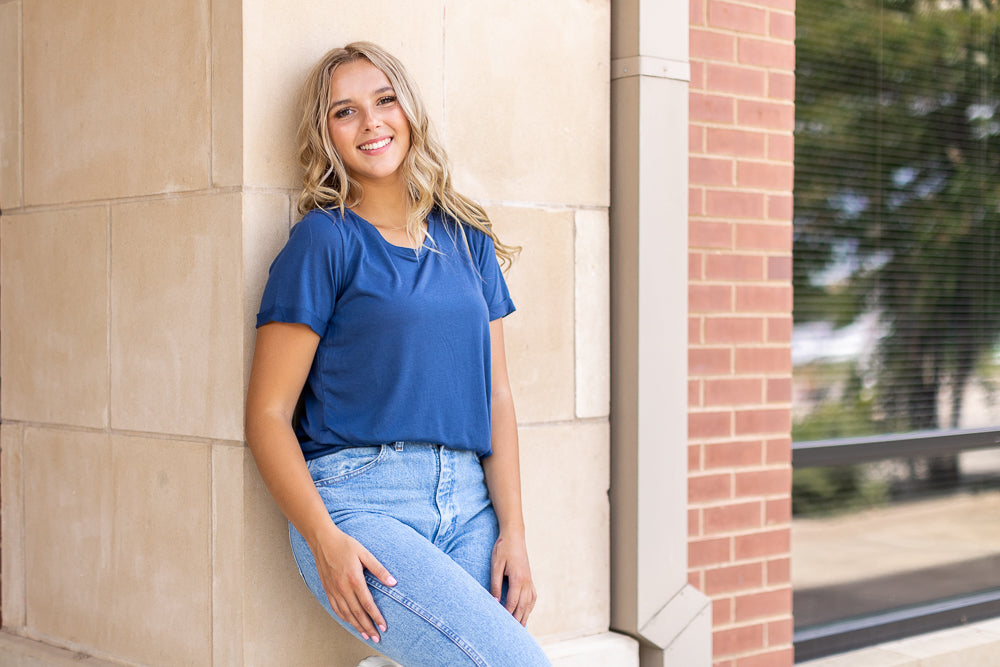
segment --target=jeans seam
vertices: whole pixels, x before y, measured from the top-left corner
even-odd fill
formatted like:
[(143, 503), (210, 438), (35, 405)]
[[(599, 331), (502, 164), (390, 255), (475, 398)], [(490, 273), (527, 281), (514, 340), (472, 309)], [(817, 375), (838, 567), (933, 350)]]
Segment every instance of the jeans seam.
[(314, 481), (314, 485), (318, 488), (330, 487), (369, 471), (387, 458), (387, 450), (385, 445), (381, 445), (381, 449), (374, 459), (355, 469), (350, 470), (340, 474), (320, 479)]
[(370, 586), (375, 588), (391, 599), (402, 605), (434, 627), (457, 646), (461, 650), (477, 665), (481, 667), (489, 667), (488, 663), (452, 629), (445, 624), (438, 618), (407, 597), (398, 593), (393, 589), (382, 584), (379, 580), (369, 573), (364, 573)]

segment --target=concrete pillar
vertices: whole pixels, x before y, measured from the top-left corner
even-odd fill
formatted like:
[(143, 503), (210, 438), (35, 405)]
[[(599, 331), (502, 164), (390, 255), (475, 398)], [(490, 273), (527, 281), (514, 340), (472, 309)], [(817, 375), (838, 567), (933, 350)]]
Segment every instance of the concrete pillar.
[(625, 0), (612, 3), (612, 204), (611, 209), (612, 355), (612, 627), (641, 640), (641, 665), (711, 665), (711, 613), (709, 599), (687, 584), (687, 203), (688, 3), (663, 0)]

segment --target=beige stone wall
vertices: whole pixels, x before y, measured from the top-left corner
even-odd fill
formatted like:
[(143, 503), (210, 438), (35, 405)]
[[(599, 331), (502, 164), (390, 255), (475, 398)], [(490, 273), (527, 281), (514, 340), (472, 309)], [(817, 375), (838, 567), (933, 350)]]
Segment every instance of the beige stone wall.
[(309, 66), (329, 47), (355, 39), (372, 39), (399, 55), (415, 74), (452, 160), (460, 188), (485, 203), (505, 240), (525, 247), (508, 279), (519, 310), (507, 320), (508, 352), (520, 422), (528, 540), (541, 598), (530, 627), (543, 641), (595, 635), (608, 629), (608, 158), (609, 2), (576, 0), (376, 1), (337, 8), (323, 1), (204, 0), (144, 1), (0, 0), (0, 376), (3, 624), (6, 631), (120, 661), (146, 664), (295, 665), (352, 665), (368, 651), (334, 626), (303, 587), (290, 556), (285, 523), (264, 490), (242, 440), (242, 400), (253, 339), (252, 323), (268, 265), (295, 219), (294, 98)]

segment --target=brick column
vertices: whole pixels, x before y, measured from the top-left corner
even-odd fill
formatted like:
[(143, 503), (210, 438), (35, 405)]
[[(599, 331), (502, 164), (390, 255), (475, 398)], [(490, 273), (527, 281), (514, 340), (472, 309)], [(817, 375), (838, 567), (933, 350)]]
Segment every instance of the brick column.
[(791, 270), (794, 92), (794, 0), (759, 0), (751, 2), (691, 1), (689, 316), (689, 581), (713, 599), (713, 657), (716, 667), (774, 667), (793, 664), (790, 571)]

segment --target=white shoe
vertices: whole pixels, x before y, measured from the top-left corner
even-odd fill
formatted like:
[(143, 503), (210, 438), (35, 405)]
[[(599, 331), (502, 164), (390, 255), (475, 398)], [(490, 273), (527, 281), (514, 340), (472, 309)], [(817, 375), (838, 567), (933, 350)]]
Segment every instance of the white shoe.
[(400, 667), (397, 663), (381, 656), (370, 656), (358, 663), (357, 667)]

